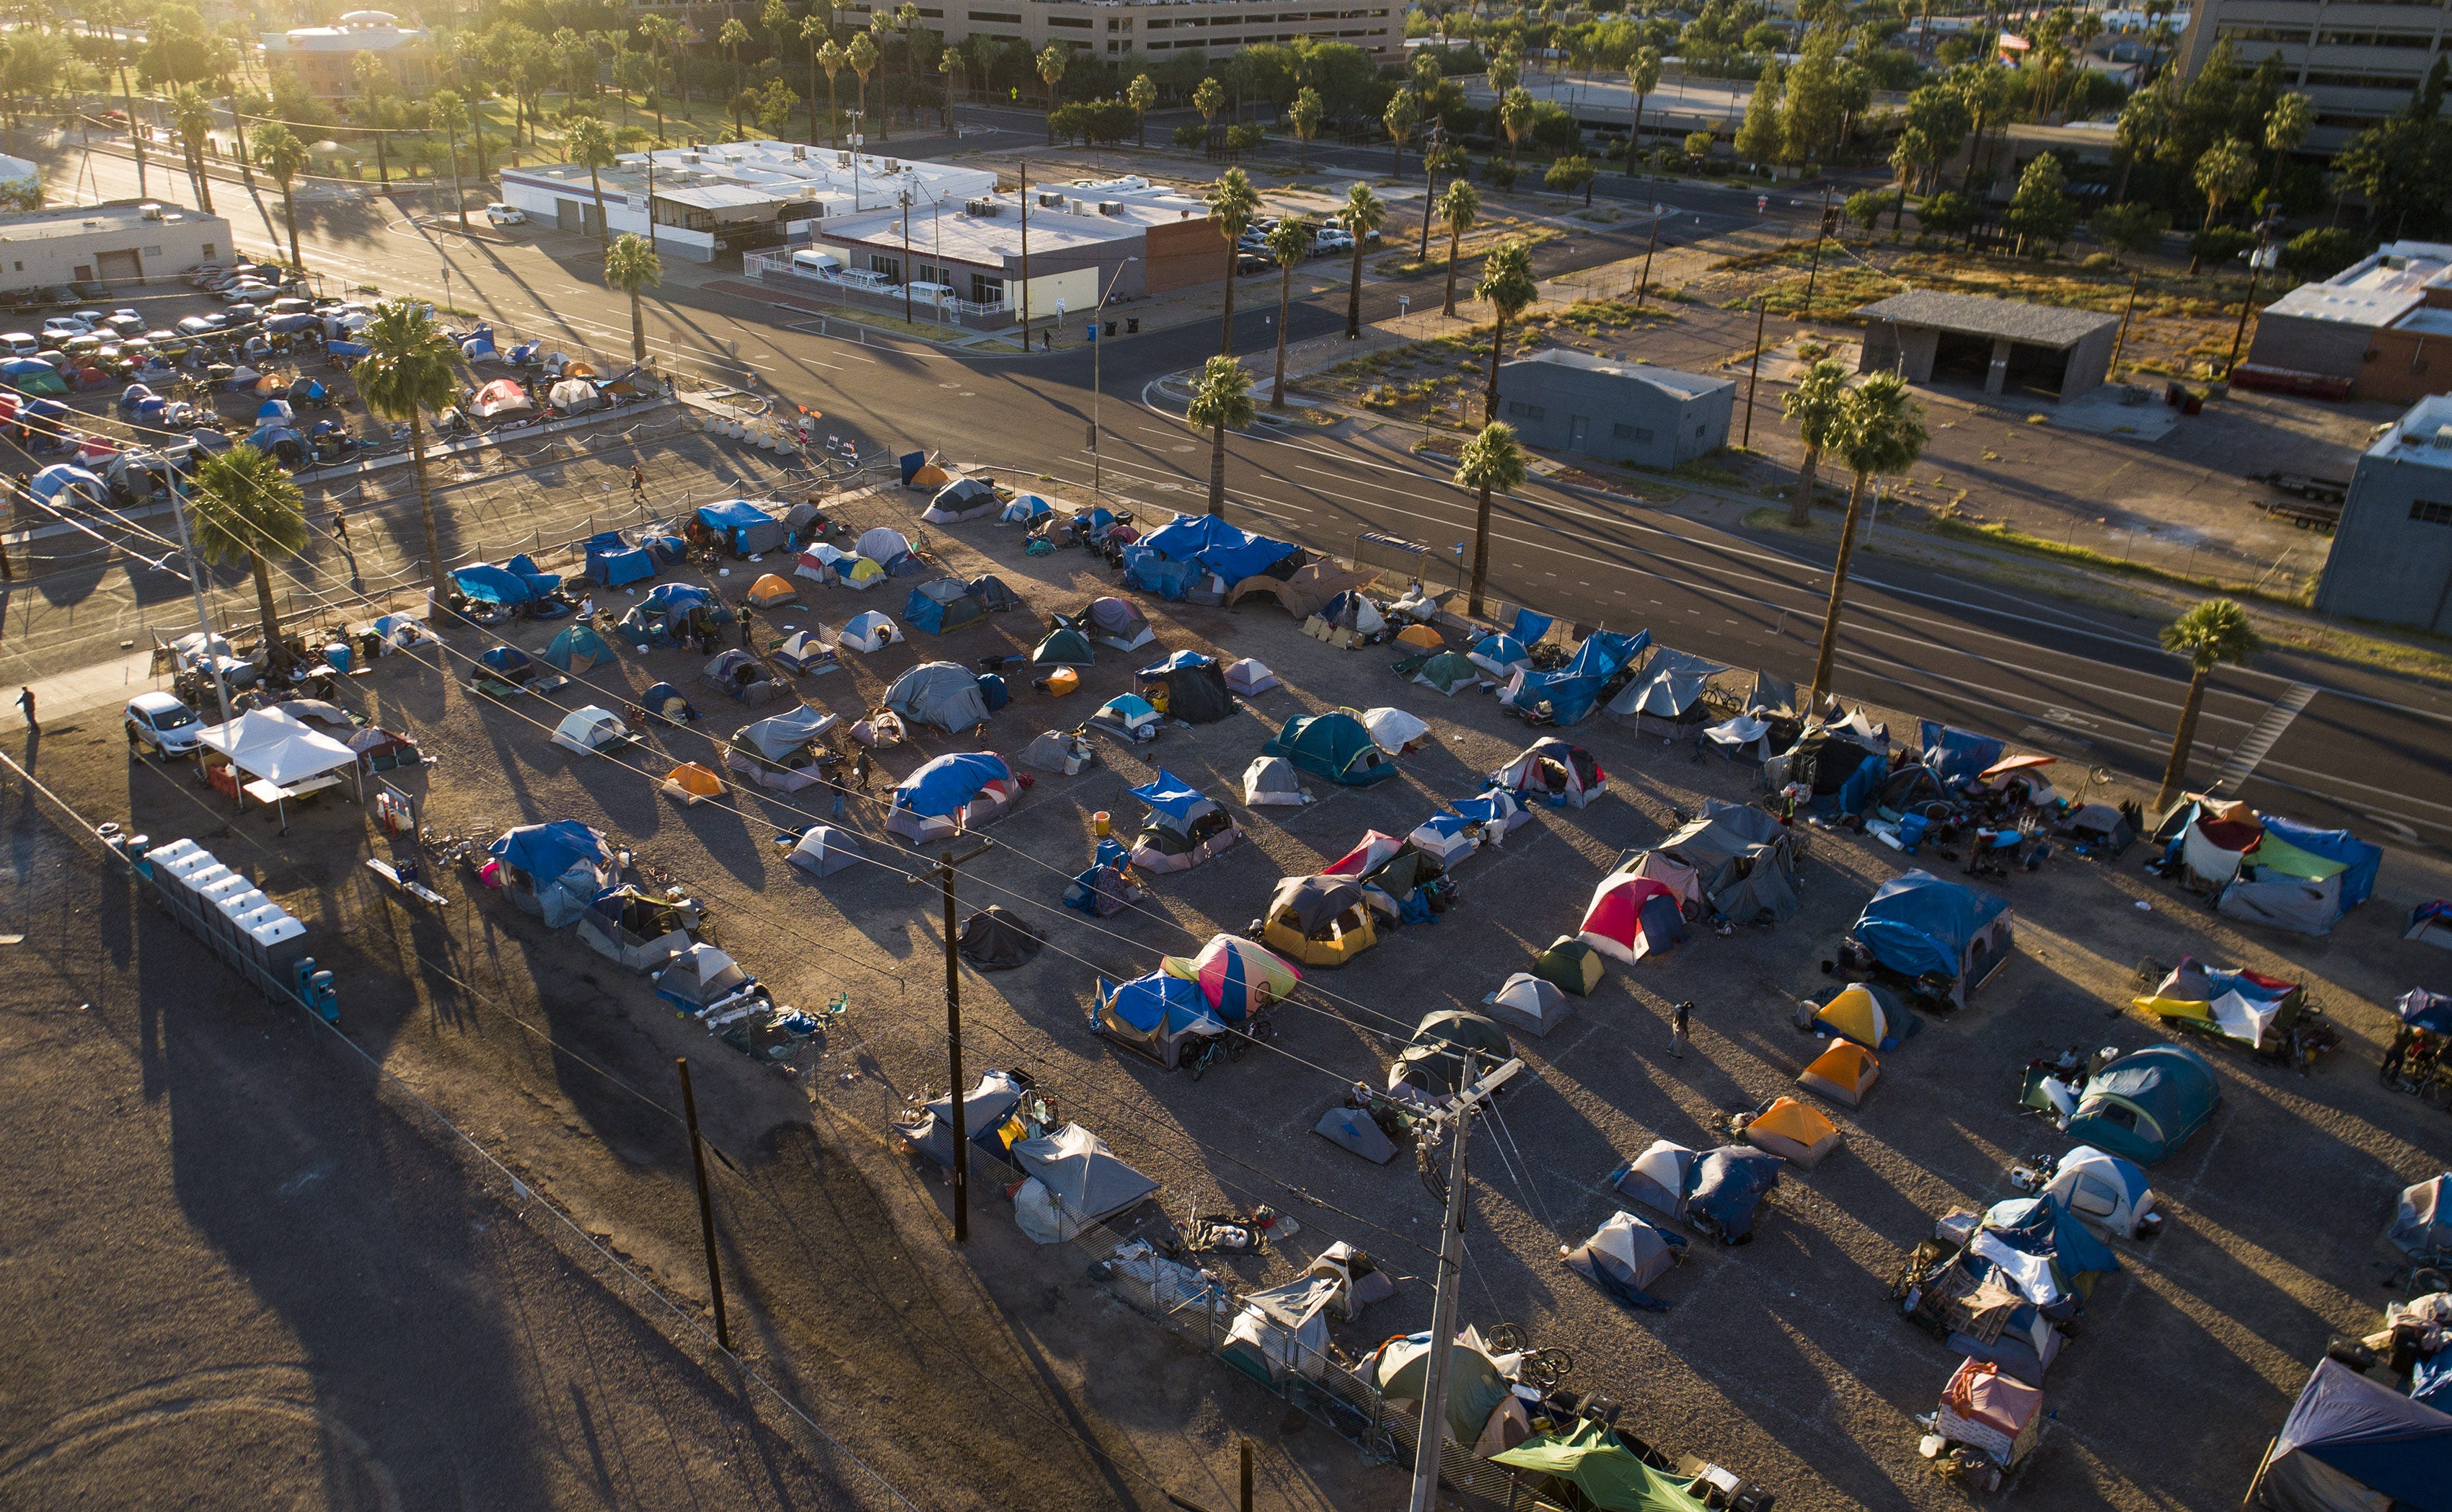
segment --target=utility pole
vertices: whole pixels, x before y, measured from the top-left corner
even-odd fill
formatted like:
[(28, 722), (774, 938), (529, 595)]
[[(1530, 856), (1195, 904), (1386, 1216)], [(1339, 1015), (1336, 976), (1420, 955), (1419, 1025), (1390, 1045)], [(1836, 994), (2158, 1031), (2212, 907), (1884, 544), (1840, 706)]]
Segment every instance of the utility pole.
[(1018, 162), (1018, 197), (1020, 212), (1019, 255), (1020, 266), (1020, 297), (1018, 306), (1022, 351), (1029, 351), (1028, 338), (1030, 333), (1028, 234), (1029, 198), (1026, 159)]
[(1635, 311), (1641, 313), (1648, 288), (1663, 209), (1655, 202), (1654, 216), (1642, 272), (1636, 287)]
[(905, 880), (908, 887), (934, 875), (940, 885), (949, 1064), (953, 1188), (953, 1239), (958, 1244), (968, 1243), (968, 1201), (969, 1132), (965, 1123), (967, 1085), (962, 1065), (959, 1008), (959, 965), (958, 953), (955, 882), (958, 867), (985, 853), (989, 847), (983, 843), (961, 855), (946, 854), (931, 872), (922, 872)]
[(1451, 1115), (1454, 1128), (1446, 1205), (1440, 1231), (1439, 1265), (1408, 1512), (1433, 1512), (1436, 1499), (1441, 1447), (1446, 1436), (1448, 1383), (1459, 1300), (1463, 1226), (1466, 1209), (1466, 1155), (1472, 1112), (1476, 1053), (1467, 1051), (1457, 1102)]
[(2132, 287), (2126, 305), (2108, 367), (2108, 371), (2115, 376), (2142, 284), (2142, 269), (2132, 273)]
[(1100, 442), (1100, 351), (1104, 305), (1120, 281), (1125, 266), (1138, 259), (1127, 256), (1119, 264), (1094, 311), (1091, 325), (1094, 377), (1093, 391), (1093, 413), (1088, 433), (1094, 466), (1093, 495), (1095, 506), (1102, 495), (1102, 450)]
[(1812, 319), (1812, 300), (1818, 277), (1818, 265), (1824, 243), (1832, 233), (1832, 213), (1828, 204), (1829, 190), (1826, 187), (1825, 200), (1817, 230), (1809, 276), (1809, 285), (1804, 309), (1804, 319)]
[(716, 1233), (702, 1145), (687, 1057), (680, 1057), (676, 1063), (680, 1080), (685, 1118), (690, 1144), (702, 1227), (702, 1234), (719, 1345), (729, 1354), (732, 1350), (716, 1242)]
[(1757, 296), (1757, 332), (1750, 363), (1743, 435), (1741, 441), (1741, 450), (1750, 450), (1750, 425), (1753, 410), (1767, 309), (1767, 297)]
[(2234, 333), (2234, 339), (2224, 372), (2225, 381), (2238, 364), (2245, 325), (2253, 307), (2253, 301), (2261, 273), (2269, 248), (2273, 219), (2269, 217), (2258, 225), (2259, 240), (2257, 247), (2249, 258), (2250, 279)]
[[(451, 157), (455, 205), (460, 229), (464, 234), (469, 232), (465, 194), (462, 183), (456, 130), (456, 110), (446, 113), (446, 130)], [(482, 133), (482, 120), (476, 128)]]
[(211, 673), (218, 697), (222, 721), (226, 726), (232, 717), (227, 682), (218, 658), (213, 649), (213, 638), (202, 588), (203, 567), (191, 544), (186, 508), (179, 487), (179, 469), (174, 465), (168, 469), (168, 483), (174, 514), (203, 641), (204, 658)]
[(907, 184), (898, 192), (901, 212), (902, 266), (901, 270), (904, 294), (906, 324), (912, 324), (912, 268), (910, 253), (909, 211), (912, 198)]

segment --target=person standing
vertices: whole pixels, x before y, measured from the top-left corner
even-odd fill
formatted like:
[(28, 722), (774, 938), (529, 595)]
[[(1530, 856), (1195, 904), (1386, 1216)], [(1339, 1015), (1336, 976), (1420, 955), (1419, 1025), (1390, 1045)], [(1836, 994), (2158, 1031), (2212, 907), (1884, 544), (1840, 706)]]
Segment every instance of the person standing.
[(739, 620), (740, 628), (740, 647), (744, 651), (754, 651), (753, 638), (753, 612), (751, 606), (744, 603), (740, 613)]
[(15, 701), (20, 709), (30, 735), (39, 735), (39, 727), (36, 716), (36, 698), (29, 686), (22, 686)]
[(1684, 1059), (1685, 1049), (1690, 1040), (1689, 1019), (1694, 1005), (1690, 1001), (1681, 1001), (1675, 1005), (1672, 1013), (1672, 1041), (1671, 1051), (1673, 1057)]

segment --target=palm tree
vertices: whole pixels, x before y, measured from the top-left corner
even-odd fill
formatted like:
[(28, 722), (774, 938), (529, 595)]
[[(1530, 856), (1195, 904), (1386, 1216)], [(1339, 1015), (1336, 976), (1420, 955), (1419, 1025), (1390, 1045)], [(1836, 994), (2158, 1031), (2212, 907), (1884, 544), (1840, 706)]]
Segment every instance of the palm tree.
[[(370, 52), (361, 51), (351, 59), (350, 72), (361, 92), (360, 111), (363, 120), (379, 128), (382, 97), (394, 80), (389, 67)], [(386, 133), (378, 128), (374, 134), (379, 165), (379, 184), (387, 188), (388, 180)]]
[(1047, 143), (1052, 147), (1057, 143), (1054, 117), (1058, 102), (1058, 86), (1065, 74), (1070, 61), (1070, 50), (1058, 44), (1050, 43), (1035, 59), (1036, 69), (1046, 86)]
[(196, 471), (192, 495), (195, 549), (204, 560), (223, 565), (245, 562), (250, 570), (257, 595), (267, 658), (281, 661), (283, 638), (266, 559), (273, 554), (291, 558), (303, 552), (308, 540), (303, 492), (267, 453), (243, 443), (207, 459)]
[(1498, 412), (1498, 377), (1507, 323), (1538, 301), (1538, 289), (1532, 271), (1530, 251), (1521, 241), (1509, 241), (1494, 248), (1486, 258), (1483, 272), (1474, 288), (1475, 296), (1491, 303), (1495, 315), (1485, 403), (1485, 422), (1495, 422)]
[(608, 246), (605, 259), (607, 285), (623, 289), (628, 296), (631, 318), (634, 363), (644, 363), (646, 357), (641, 294), (643, 289), (661, 284), (661, 260), (649, 242), (636, 234), (626, 233)]
[(2239, 664), (2262, 649), (2263, 642), (2244, 611), (2233, 600), (2218, 599), (2201, 602), (2163, 629), (2160, 638), (2165, 650), (2189, 658), (2191, 675), (2154, 809), (2157, 815), (2167, 811), (2183, 793), (2203, 699), (2212, 673), (2222, 663)]
[(1404, 143), (1419, 121), (1421, 111), (1420, 99), (1412, 90), (1399, 90), (1392, 97), (1383, 116), (1383, 126), (1390, 131), (1394, 158), (1393, 173), (1395, 178), (1402, 178), (1402, 150)]
[(718, 34), (718, 43), (728, 54), (733, 65), (735, 86), (732, 111), (737, 134), (746, 135), (741, 113), (741, 98), (745, 88), (741, 49), (752, 39), (748, 29), (737, 16), (726, 20)]
[(1213, 429), (1208, 514), (1223, 517), (1225, 464), (1225, 439), (1228, 429), (1250, 425), (1255, 416), (1248, 372), (1231, 355), (1208, 358), (1194, 392), (1186, 416), (1194, 426)]
[(198, 196), (198, 208), (208, 215), (214, 213), (203, 151), (216, 114), (211, 102), (195, 85), (181, 85), (175, 89), (171, 98), (172, 124), (184, 148), (191, 180)]
[(1783, 401), (1783, 414), (1795, 424), (1805, 451), (1790, 501), (1790, 523), (1798, 527), (1810, 524), (1809, 509), (1822, 451), (1830, 444), (1843, 415), (1848, 392), (1848, 370), (1836, 361), (1825, 359), (1814, 363)]
[(1821, 710), (1829, 683), (1846, 586), (1864, 499), (1873, 477), (1904, 472), (1913, 464), (1929, 438), (1907, 382), (1894, 373), (1878, 373), (1847, 394), (1831, 444), (1854, 473), (1809, 698), (1808, 713)]
[(1521, 139), (1532, 127), (1535, 114), (1535, 102), (1528, 90), (1519, 85), (1509, 90), (1501, 100), (1498, 108), (1499, 123), (1509, 142), (1511, 167), (1519, 162)]
[(1458, 484), (1477, 491), (1475, 547), (1467, 611), (1473, 617), (1481, 616), (1486, 580), (1492, 494), (1508, 493), (1523, 483), (1528, 474), (1527, 461), (1512, 427), (1501, 422), (1492, 421), (1463, 448), (1454, 479)]
[(647, 15), (637, 22), (636, 32), (647, 43), (647, 53), (651, 67), (651, 82), (649, 87), (657, 118), (657, 141), (661, 145), (665, 141), (665, 125), (662, 88), (653, 80), (662, 69), (662, 52), (672, 38), (677, 29), (675, 21), (660, 15)]
[(1283, 410), (1285, 396), (1285, 370), (1293, 273), (1297, 264), (1309, 254), (1314, 244), (1314, 231), (1309, 223), (1295, 216), (1286, 216), (1267, 235), (1268, 246), (1281, 265), (1281, 290), (1276, 337), (1275, 380), (1269, 407)]
[(1298, 171), (1310, 171), (1309, 147), (1322, 121), (1324, 114), (1324, 105), (1318, 90), (1307, 86), (1299, 89), (1286, 112), (1286, 119), (1300, 144), (1300, 162)]
[(865, 88), (870, 74), (878, 65), (880, 55), (876, 44), (868, 32), (862, 31), (855, 35), (845, 50), (845, 61), (857, 78), (856, 111), (861, 118), (865, 118)]
[(611, 131), (600, 121), (592, 117), (581, 116), (569, 122), (564, 128), (564, 145), (566, 161), (583, 167), (588, 170), (601, 245), (609, 248), (609, 218), (606, 214), (601, 189), (600, 170), (618, 163), (618, 152)]
[(1627, 153), (1626, 175), (1633, 177), (1640, 155), (1640, 127), (1647, 95), (1658, 88), (1664, 65), (1659, 51), (1655, 47), (1646, 46), (1637, 49), (1628, 62), (1629, 85), (1636, 99)]
[(955, 130), (951, 117), (956, 79), (960, 78), (965, 88), (968, 85), (967, 59), (959, 49), (948, 46), (942, 49), (939, 62), (939, 70), (945, 81), (940, 93), (940, 123), (942, 129), (949, 133)]
[(1225, 300), (1221, 331), (1221, 354), (1231, 358), (1233, 347), (1233, 326), (1236, 280), (1240, 254), (1239, 242), (1259, 206), (1258, 196), (1241, 167), (1232, 166), (1216, 182), (1206, 197), (1210, 207), (1209, 219), (1218, 227), (1226, 252)]
[(1224, 108), (1226, 101), (1224, 87), (1213, 76), (1207, 76), (1196, 87), (1192, 98), (1196, 110), (1201, 115), (1204, 128), (1214, 128), (1214, 117)]
[(1146, 114), (1158, 101), (1157, 88), (1150, 75), (1144, 72), (1136, 76), (1128, 87), (1126, 96), (1136, 113), (1138, 132), (1137, 146), (1146, 148)]
[(1346, 333), (1348, 340), (1358, 339), (1360, 331), (1360, 276), (1366, 245), (1384, 221), (1388, 208), (1367, 183), (1358, 182), (1351, 187), (1346, 204), (1338, 214), (1352, 241)]
[(826, 79), (829, 123), (834, 107), (833, 83), (835, 69), (840, 66), (839, 61), (832, 67), (827, 66), (822, 55), (824, 49), (832, 45), (830, 19), (814, 5), (801, 23), (801, 34), (809, 49), (809, 97), (811, 104), (809, 145), (813, 147), (819, 145), (819, 121), (815, 105), (821, 71)]
[(283, 193), (285, 214), (293, 265), (303, 271), (305, 266), (300, 249), (293, 187), (295, 178), (308, 163), (308, 151), (286, 125), (270, 121), (260, 128), (254, 146), (256, 161), (275, 179)]
[(1435, 212), (1450, 232), (1450, 245), (1448, 249), (1443, 313), (1445, 317), (1453, 318), (1455, 314), (1455, 270), (1461, 237), (1474, 224), (1479, 206), (1478, 194), (1468, 180), (1461, 177), (1452, 180), (1438, 201)]
[(823, 72), (825, 80), (829, 137), (834, 147), (840, 150), (840, 137), (837, 101), (837, 78), (840, 71), (849, 66), (849, 58), (844, 47), (829, 37), (816, 51), (817, 67)]
[(354, 370), (360, 393), (371, 411), (408, 425), (413, 477), (425, 538), (428, 584), (439, 590), (443, 585), (442, 560), (426, 476), (423, 411), (449, 407), (458, 394), (459, 346), (436, 323), (430, 307), (403, 300), (384, 302), (357, 338), (371, 349)]

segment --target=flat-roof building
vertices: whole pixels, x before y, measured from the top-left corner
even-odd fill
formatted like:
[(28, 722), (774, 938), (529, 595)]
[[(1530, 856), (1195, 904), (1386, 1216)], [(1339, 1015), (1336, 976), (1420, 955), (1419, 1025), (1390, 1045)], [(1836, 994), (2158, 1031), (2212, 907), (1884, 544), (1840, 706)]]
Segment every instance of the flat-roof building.
[(2329, 158), (2357, 132), (2406, 112), (2439, 52), (2452, 47), (2452, 20), (2442, 5), (2396, 0), (2199, 0), (2188, 16), (2178, 49), (2178, 67), (2193, 79), (2220, 41), (2229, 41), (2241, 70), (2253, 71), (2267, 56), (2280, 56), (2284, 88), (2308, 94), (2314, 102), (2312, 125), (2301, 152)]
[(61, 206), (0, 215), (0, 289), (15, 290), (54, 287), (73, 283), (101, 283), (120, 289), (175, 276), (202, 264), (228, 262), (234, 249), (228, 221), (162, 202), (125, 200), (91, 206)]
[(2120, 322), (2117, 317), (2091, 311), (1928, 290), (1910, 290), (1859, 309), (1866, 325), (1859, 372), (1896, 371), (1912, 383), (1968, 383), (1989, 394), (2020, 393), (2066, 403), (2099, 387), (2106, 379)]
[(2361, 455), (2314, 601), (2320, 611), (2442, 633), (2452, 629), (2452, 396), (2437, 395), (2423, 398)]
[[(1236, 0), (988, 0), (970, 4), (920, 5), (920, 24), (956, 45), (975, 36), (1022, 41), (1035, 52), (1054, 44), (1115, 62), (1137, 55), (1156, 61), (1197, 51), (1219, 61), (1244, 46), (1260, 43), (1339, 42), (1358, 47), (1380, 63), (1402, 62), (1404, 5), (1392, 0), (1328, 0), (1324, 3), (1256, 5)], [(865, 26), (873, 8), (895, 9), (883, 0), (855, 0), (842, 10), (852, 25)]]
[(422, 28), (403, 28), (394, 14), (378, 10), (353, 10), (341, 16), (334, 24), (261, 34), (267, 66), (292, 68), (309, 93), (326, 98), (356, 97), (362, 90), (354, 76), (355, 60), (360, 53), (371, 54), (390, 69), (403, 91), (417, 94), (436, 86), (429, 32)]
[(1501, 416), (1529, 446), (1541, 450), (1576, 452), (1640, 466), (1668, 469), (1725, 446), (1736, 386), (1731, 381), (1554, 348), (1503, 363), (1500, 369)]
[(2452, 245), (2395, 241), (2328, 280), (2299, 285), (2262, 311), (2247, 359), (2231, 376), (2242, 386), (2405, 403), (2452, 388)]

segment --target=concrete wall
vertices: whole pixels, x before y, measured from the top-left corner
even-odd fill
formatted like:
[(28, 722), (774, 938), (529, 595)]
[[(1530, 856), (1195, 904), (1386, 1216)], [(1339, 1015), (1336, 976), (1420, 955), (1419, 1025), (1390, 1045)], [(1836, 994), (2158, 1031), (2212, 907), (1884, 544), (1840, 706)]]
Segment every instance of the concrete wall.
[(2353, 397), (2408, 404), (2430, 395), (2452, 392), (2452, 337), (2386, 327), (2370, 331), (2371, 342), (2354, 379)]
[[(1942, 332), (1938, 327), (1886, 322), (1869, 328), (1860, 354), (1859, 373), (1897, 371), (1910, 383), (1931, 383)], [(2068, 349), (2060, 390), (2060, 402), (2068, 403), (2104, 384), (2119, 330), (2115, 324), (2090, 333)], [(1992, 355), (1983, 390), (1989, 395), (2005, 393), (2013, 347), (2030, 345), (1997, 337), (1991, 341)]]
[[(2430, 462), (2367, 454), (2361, 457), (2315, 600), (2320, 611), (2442, 633), (2452, 629), (2452, 454), (2427, 447)], [(2443, 523), (2413, 516), (2438, 515)]]
[(1910, 383), (1927, 383), (1931, 381), (1938, 344), (1938, 333), (1934, 328), (1884, 322), (1869, 328), (1860, 355), (1860, 373), (1897, 370)]
[(156, 222), (114, 215), (102, 217), (100, 228), (30, 236), (22, 228), (0, 227), (0, 289), (49, 288), (75, 282), (106, 281), (115, 289), (171, 279), (203, 263), (231, 263), (235, 249), (227, 219), (176, 210), (181, 219)]
[(2120, 333), (2116, 324), (2093, 332), (2083, 338), (2069, 349), (2060, 401), (2067, 403), (2103, 385), (2108, 374), (2112, 350)]
[(1733, 383), (1684, 401), (1643, 382), (1546, 363), (1518, 362), (1502, 364), (1500, 376), (1500, 418), (1515, 428), (1524, 443), (1537, 450), (1578, 453), (1645, 467), (1667, 469), (1725, 446), (1733, 404)]
[(2369, 327), (2267, 313), (2259, 315), (2256, 331), (2246, 361), (2262, 366), (2320, 374), (2356, 382), (2360, 377), (2373, 332)]

